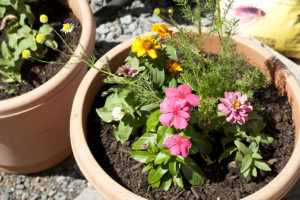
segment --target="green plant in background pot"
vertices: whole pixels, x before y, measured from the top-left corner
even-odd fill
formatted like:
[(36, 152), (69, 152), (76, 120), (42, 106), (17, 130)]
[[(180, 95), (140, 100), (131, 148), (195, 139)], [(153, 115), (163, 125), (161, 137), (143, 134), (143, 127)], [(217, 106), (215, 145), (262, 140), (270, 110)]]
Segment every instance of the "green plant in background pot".
[[(21, 76), (19, 67), (23, 60), (29, 56), (28, 51), (23, 51), (30, 49), (33, 55), (39, 58), (43, 57), (47, 50), (43, 44), (44, 44), (53, 49), (57, 49), (58, 45), (53, 39), (53, 35), (51, 36), (53, 29), (49, 24), (42, 24), (38, 30), (35, 30), (33, 27), (34, 22), (36, 19), (32, 12), (30, 6), (26, 3), (30, 3), (36, 1), (28, 0), (21, 0), (23, 1), (15, 0), (2, 0), (0, 3), (0, 18), (3, 18), (1, 25), (0, 30), (4, 30), (5, 28), (9, 27), (5, 32), (8, 38), (8, 42), (2, 40), (1, 46), (2, 58), (0, 58), (0, 73), (7, 78), (6, 79), (5, 82), (21, 82)], [(41, 18), (42, 23), (46, 23), (48, 21), (46, 15)]]
[[(12, 173), (31, 173), (40, 171), (51, 167), (63, 160), (71, 154), (69, 135), (69, 120), (72, 101), (77, 87), (87, 70), (84, 63), (80, 62), (80, 58), (89, 57), (94, 47), (95, 37), (95, 23), (94, 18), (88, 3), (80, 0), (56, 1), (49, 2), (41, 0), (36, 3), (49, 3), (56, 8), (60, 8), (67, 11), (70, 15), (76, 17), (81, 26), (81, 34), (79, 40), (70, 53), (76, 55), (69, 58), (61, 69), (52, 77), (44, 83), (24, 94), (18, 95), (11, 95), (11, 98), (0, 101), (0, 139), (1, 143), (0, 148), (0, 170)], [(30, 8), (27, 4), (35, 1), (13, 0), (0, 0), (0, 13), (3, 17), (2, 24), (6, 29), (7, 36), (8, 40), (1, 43), (3, 57), (0, 60), (1, 73), (8, 82), (15, 82), (11, 84), (18, 84), (20, 77), (19, 66), (24, 59), (47, 60), (44, 56), (48, 48), (60, 51), (56, 43), (53, 39), (58, 32), (47, 23), (47, 18), (46, 13), (40, 16), (33, 16)], [(73, 28), (73, 24), (65, 24), (62, 28), (62, 32), (68, 32)], [(36, 25), (36, 29), (32, 27), (34, 19), (36, 21), (41, 20)], [(29, 65), (34, 63), (30, 61), (25, 62)]]

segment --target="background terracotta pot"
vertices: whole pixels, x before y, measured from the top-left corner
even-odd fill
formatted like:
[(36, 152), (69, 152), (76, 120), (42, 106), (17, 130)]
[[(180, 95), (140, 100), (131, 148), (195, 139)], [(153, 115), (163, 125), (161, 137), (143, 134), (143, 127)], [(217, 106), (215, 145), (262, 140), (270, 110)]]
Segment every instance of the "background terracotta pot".
[[(300, 172), (300, 140), (299, 136), (300, 130), (300, 88), (299, 84), (294, 77), (290, 74), (288, 70), (277, 65), (273, 60), (273, 56), (263, 48), (245, 38), (239, 37), (234, 37), (237, 44), (237, 51), (242, 52), (248, 57), (250, 63), (255, 66), (260, 66), (266, 77), (275, 84), (278, 89), (287, 93), (289, 101), (293, 110), (293, 117), (296, 135), (294, 151), (289, 161), (282, 171), (268, 184), (253, 194), (245, 198), (254, 200), (263, 199), (279, 199), (284, 196), (297, 180)], [(86, 121), (95, 97), (99, 89), (104, 85), (102, 81), (103, 77), (97, 69), (91, 69), (86, 75), (80, 85), (74, 100), (72, 109), (70, 126), (71, 142), (73, 153), (79, 167), (86, 178), (93, 186), (105, 199), (112, 200), (128, 200), (145, 199), (128, 190), (116, 182), (102, 169), (93, 156), (88, 146), (86, 138)], [(125, 58), (129, 53), (131, 45), (135, 38), (132, 39), (118, 45), (103, 56), (96, 64), (98, 68), (102, 67), (104, 63), (101, 59), (108, 58), (110, 61), (112, 70), (116, 70), (116, 68), (123, 64)], [(205, 51), (214, 53), (218, 53), (220, 48), (218, 37), (211, 37), (204, 41)]]
[[(80, 82), (86, 73), (87, 69), (83, 63), (76, 64), (71, 63), (78, 63), (78, 59), (72, 57), (66, 66), (47, 82), (39, 87), (23, 95), (9, 99), (0, 101), (0, 170), (13, 173), (30, 173), (40, 171), (53, 166), (64, 159), (71, 154), (71, 148), (69, 138), (69, 122), (72, 102), (77, 88)], [(75, 54), (78, 55), (84, 50), (90, 56), (95, 43), (95, 22), (91, 10), (86, 0), (68, 0), (64, 1), (80, 22), (82, 27), (82, 33)]]

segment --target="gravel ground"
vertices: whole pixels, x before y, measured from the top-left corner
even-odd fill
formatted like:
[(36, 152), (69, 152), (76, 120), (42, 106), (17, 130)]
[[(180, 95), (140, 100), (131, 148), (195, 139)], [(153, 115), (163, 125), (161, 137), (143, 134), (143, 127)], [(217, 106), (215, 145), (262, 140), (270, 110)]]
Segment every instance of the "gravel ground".
[[(58, 165), (50, 169), (37, 173), (29, 175), (13, 175), (0, 172), (0, 200), (28, 200), (26, 199), (34, 200), (38, 199), (45, 200), (59, 200), (74, 199), (83, 192), (87, 194), (87, 196), (80, 195), (81, 200), (99, 199), (93, 195), (93, 191), (88, 185), (77, 166), (73, 156), (70, 157)], [(103, 8), (110, 5), (114, 1), (104, 0), (88, 0), (91, 6), (97, 21), (97, 28), (96, 43), (94, 53), (98, 58), (113, 47), (118, 44), (136, 35), (150, 31), (153, 23), (160, 23), (164, 21), (161, 18), (152, 14), (153, 9), (157, 7), (162, 8), (162, 11), (171, 8), (175, 9), (174, 10), (176, 20), (179, 20), (179, 24), (185, 23), (181, 18), (176, 16), (176, 8), (171, 0), (133, 0), (135, 1), (122, 0), (130, 3), (125, 6), (112, 12), (114, 14), (107, 16), (103, 14), (109, 13), (109, 10)], [(298, 182), (291, 192), (287, 195), (285, 199), (300, 199), (300, 195), (297, 190), (300, 186), (300, 182)], [(206, 17), (203, 21), (204, 26), (208, 26), (210, 22)], [(94, 196), (89, 199), (88, 194)]]

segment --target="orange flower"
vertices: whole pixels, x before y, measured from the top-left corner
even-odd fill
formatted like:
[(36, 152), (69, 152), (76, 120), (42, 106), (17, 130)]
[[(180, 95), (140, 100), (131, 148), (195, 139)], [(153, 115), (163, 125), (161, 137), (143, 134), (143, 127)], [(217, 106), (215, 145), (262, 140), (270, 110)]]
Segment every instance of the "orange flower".
[(144, 35), (143, 38), (137, 37), (136, 38), (135, 42), (133, 42), (131, 49), (133, 53), (137, 53), (137, 55), (138, 57), (146, 55), (148, 55), (153, 59), (157, 58), (157, 56), (156, 49), (160, 49), (162, 48), (161, 45), (158, 45), (156, 40), (153, 38), (149, 36), (145, 37)]
[(167, 36), (171, 37), (173, 32), (170, 30), (168, 30), (168, 26), (164, 24), (156, 24), (158, 25), (152, 24), (153, 27), (151, 29), (152, 32), (157, 32), (160, 38), (166, 37)]
[(181, 67), (182, 65), (175, 61), (168, 59), (167, 62), (167, 67), (169, 68), (169, 72), (183, 71), (182, 67)]

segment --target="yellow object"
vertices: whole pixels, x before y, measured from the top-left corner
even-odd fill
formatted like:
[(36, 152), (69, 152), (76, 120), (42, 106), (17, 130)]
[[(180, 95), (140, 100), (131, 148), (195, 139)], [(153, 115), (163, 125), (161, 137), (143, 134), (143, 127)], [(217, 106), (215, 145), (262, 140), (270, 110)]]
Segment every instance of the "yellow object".
[[(300, 0), (235, 0), (226, 18), (234, 18), (239, 19), (239, 24), (238, 31), (239, 33), (252, 35), (262, 42), (286, 56), (296, 58), (300, 58)], [(225, 9), (225, 5), (228, 4), (228, 0), (221, 0), (221, 9), (223, 14)]]
[(143, 39), (140, 38), (140, 36), (137, 36), (135, 42), (133, 42), (131, 49), (133, 53), (137, 53), (137, 55), (138, 57), (143, 56), (147, 54), (153, 59), (157, 58), (157, 56), (156, 49), (160, 49), (162, 48), (161, 45), (158, 45), (157, 42), (159, 42), (155, 39), (149, 36), (143, 36)]
[(40, 17), (40, 22), (43, 23), (47, 23), (48, 21), (48, 16), (44, 14), (41, 14)]
[(180, 66), (183, 66), (175, 61), (168, 59), (167, 62), (167, 67), (169, 68), (169, 72), (183, 71), (182, 67)]
[(46, 39), (44, 35), (42, 34), (37, 34), (36, 39), (37, 42), (41, 44), (45, 42)]
[(27, 50), (23, 50), (22, 53), (22, 57), (25, 59), (29, 59), (31, 56), (31, 52), (30, 51), (26, 49)]
[(153, 28), (152, 26), (151, 31), (154, 32), (158, 33), (158, 34), (160, 38), (167, 37), (165, 36), (171, 37), (173, 32), (170, 30), (168, 30), (168, 26), (164, 24), (152, 24)]

